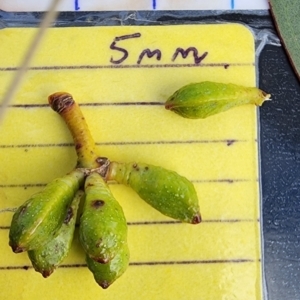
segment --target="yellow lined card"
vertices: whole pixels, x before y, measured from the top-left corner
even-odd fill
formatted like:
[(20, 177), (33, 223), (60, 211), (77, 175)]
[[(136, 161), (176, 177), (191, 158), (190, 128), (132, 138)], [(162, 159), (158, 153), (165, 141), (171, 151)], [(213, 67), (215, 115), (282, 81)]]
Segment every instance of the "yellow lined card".
[[(46, 280), (32, 269), (26, 253), (14, 254), (8, 246), (8, 235), (12, 212), (0, 212), (0, 241), (1, 245), (0, 270), (0, 299), (118, 299), (165, 300), (169, 299), (200, 300), (236, 299), (241, 300), (262, 299), (260, 215), (257, 142), (257, 119), (255, 107), (247, 105), (201, 120), (188, 120), (164, 109), (163, 105), (169, 95), (185, 84), (207, 80), (255, 87), (255, 59), (254, 38), (247, 28), (238, 24), (211, 24), (206, 25), (148, 26), (53, 28), (48, 30), (41, 46), (0, 128), (0, 210), (18, 206), (32, 194), (42, 189), (49, 181), (66, 173), (74, 167), (76, 156), (71, 137), (63, 121), (48, 107), (47, 96), (58, 91), (68, 91), (80, 105), (102, 155), (118, 161), (138, 161), (162, 166), (185, 176), (193, 182), (198, 193), (203, 221), (200, 225), (181, 224), (164, 216), (146, 204), (129, 188), (116, 184), (110, 185), (113, 194), (123, 207), (129, 229), (130, 265), (125, 274), (106, 290), (99, 288), (85, 265), (84, 256), (76, 235), (71, 252), (58, 270)], [(0, 29), (0, 98), (2, 98), (36, 30), (32, 28)]]

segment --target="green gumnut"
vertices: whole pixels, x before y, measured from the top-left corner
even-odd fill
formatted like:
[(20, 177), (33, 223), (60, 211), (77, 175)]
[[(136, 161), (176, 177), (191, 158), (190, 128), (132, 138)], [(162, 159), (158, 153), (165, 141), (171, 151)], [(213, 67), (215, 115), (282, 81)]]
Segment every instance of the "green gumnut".
[(75, 170), (70, 173), (60, 178), (54, 180), (50, 183), (40, 192), (34, 195), (22, 205), (18, 209), (13, 216), (9, 233), (9, 244), (15, 253), (19, 253), (25, 251), (37, 249), (46, 245), (56, 235), (64, 220), (65, 216), (66, 207), (68, 207), (73, 199), (75, 194), (84, 180), (84, 173), (79, 170)]
[(72, 202), (65, 212), (65, 218), (56, 236), (48, 243), (43, 247), (33, 250), (28, 251), (28, 255), (31, 261), (34, 268), (37, 272), (41, 273), (44, 278), (49, 277), (53, 272), (61, 263), (68, 254), (72, 244), (75, 228), (76, 218), (79, 205), (80, 201), (84, 195), (83, 191), (79, 190), (76, 194)]
[(108, 263), (115, 255), (122, 246), (127, 243), (127, 223), (122, 208), (113, 196), (109, 188), (100, 175), (96, 173), (92, 173), (86, 178), (85, 185), (85, 196), (86, 194), (82, 215), (80, 219), (79, 236), (81, 244), (87, 255), (94, 260), (100, 263)]
[(270, 95), (259, 89), (254, 87), (246, 87), (233, 84), (228, 84), (205, 81), (206, 82), (194, 83), (182, 87), (169, 97), (165, 104), (165, 108), (174, 112), (183, 117), (193, 119), (204, 118), (230, 109), (237, 106), (248, 104), (254, 104), (258, 106), (262, 105), (264, 101), (270, 99)]
[(189, 223), (196, 224), (201, 222), (201, 218), (199, 210), (199, 206), (197, 194), (193, 185), (189, 180), (173, 171), (167, 170), (161, 167), (140, 163), (122, 163), (112, 162), (111, 164), (110, 175), (111, 179), (123, 184), (130, 186), (140, 197), (153, 207), (165, 215), (178, 220)]
[(128, 267), (129, 263), (129, 250), (127, 244), (124, 244), (118, 251), (112, 260), (105, 264), (100, 264), (93, 260), (88, 256), (86, 256), (86, 260), (89, 270), (93, 273), (95, 281), (104, 289), (108, 288), (109, 286), (125, 272)]

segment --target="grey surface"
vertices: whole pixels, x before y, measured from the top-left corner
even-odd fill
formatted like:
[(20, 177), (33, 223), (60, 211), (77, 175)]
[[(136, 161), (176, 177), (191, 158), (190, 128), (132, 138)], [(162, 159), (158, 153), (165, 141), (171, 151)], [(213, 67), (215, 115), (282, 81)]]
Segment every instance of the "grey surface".
[(300, 85), (292, 70), (286, 55), (282, 48), (267, 46), (260, 55), (260, 87), (272, 93), (272, 100), (260, 110), (261, 134), (261, 155), (262, 177), (263, 209), (263, 226), (266, 282), (269, 300), (275, 300), (279, 299), (292, 300), (300, 299), (300, 230), (299, 226), (300, 214), (300, 122), (299, 114), (300, 110)]

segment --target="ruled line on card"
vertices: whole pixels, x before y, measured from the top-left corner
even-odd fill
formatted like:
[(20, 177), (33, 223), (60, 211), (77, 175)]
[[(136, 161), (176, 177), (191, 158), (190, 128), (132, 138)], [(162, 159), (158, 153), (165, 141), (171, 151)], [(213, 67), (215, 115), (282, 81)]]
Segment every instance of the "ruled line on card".
[(139, 262), (131, 262), (130, 265), (133, 266), (143, 266), (172, 265), (185, 265), (206, 264), (227, 264), (248, 263), (253, 263), (261, 261), (249, 258), (244, 258), (246, 259), (220, 259), (200, 260), (191, 260), (183, 261), (185, 260), (179, 261), (159, 261)]
[[(129, 226), (151, 226), (170, 225), (184, 225), (186, 224), (179, 221), (173, 220), (149, 221), (145, 220), (147, 221), (131, 221), (127, 222), (128, 227)], [(234, 218), (236, 219), (206, 219), (208, 220), (202, 219), (201, 223), (213, 223), (211, 224), (218, 223), (222, 224), (227, 223), (256, 223), (261, 221), (258, 219), (240, 219)], [(11, 226), (7, 226), (4, 225), (0, 226), (0, 230), (9, 230)]]
[[(126, 223), (130, 226), (134, 226), (153, 225), (165, 225), (184, 224), (183, 222), (172, 220), (165, 220), (163, 221), (138, 221), (128, 222)], [(202, 219), (201, 223), (248, 223), (259, 222), (259, 219), (206, 219)]]
[(229, 183), (229, 184), (241, 182), (247, 182), (258, 181), (258, 179), (244, 179), (238, 178), (234, 179), (226, 178), (221, 178), (216, 179), (206, 179), (192, 180), (193, 183)]
[[(194, 184), (199, 184), (210, 183), (214, 184), (217, 183), (225, 183), (230, 184), (237, 183), (241, 183), (258, 182), (258, 179), (237, 178), (232, 179), (228, 178), (218, 178), (216, 179), (193, 179), (189, 180)], [(0, 188), (22, 188), (26, 189), (29, 188), (42, 187), (46, 186), (46, 183), (17, 183), (15, 184), (0, 184)], [(114, 182), (110, 182), (110, 184), (119, 184)]]
[(20, 183), (18, 184), (0, 184), (0, 188), (23, 188), (25, 189), (30, 188), (41, 187), (45, 187), (46, 185), (46, 183), (23, 183), (25, 184)]
[[(186, 145), (193, 144), (225, 144), (230, 147), (236, 143), (246, 143), (250, 141), (243, 139), (239, 139), (229, 138), (227, 139), (218, 139), (196, 140), (198, 139), (190, 140), (165, 140), (143, 141), (122, 141), (100, 142), (94, 143), (98, 146), (124, 146), (131, 145), (135, 146), (146, 145), (169, 145), (188, 144)], [(23, 148), (47, 148), (58, 147), (56, 148), (65, 147), (72, 147), (75, 145), (72, 143), (47, 143), (43, 144), (6, 144), (0, 145), (0, 149)]]
[[(260, 259), (244, 258), (235, 258), (231, 259), (218, 259), (196, 260), (178, 260), (168, 261), (152, 261), (130, 262), (129, 265), (131, 266), (164, 266), (189, 265), (212, 264), (235, 264), (252, 263), (256, 263), (261, 261)], [(13, 266), (7, 265), (9, 266), (0, 266), (0, 271), (26, 270), (33, 269), (33, 267), (28, 265), (20, 266)], [(59, 266), (59, 268), (84, 268), (88, 265), (81, 263), (75, 263), (73, 264), (64, 264)]]
[[(144, 101), (136, 101), (134, 102), (99, 102), (83, 103), (79, 103), (77, 104), (81, 107), (88, 107), (107, 106), (162, 106), (166, 103), (162, 102), (152, 101), (148, 102)], [(27, 109), (34, 108), (40, 108), (49, 107), (49, 104), (33, 104), (27, 103), (29, 104), (13, 104), (8, 107), (15, 108), (23, 108)]]
[[(69, 70), (92, 69), (124, 69), (147, 68), (190, 68), (213, 67), (221, 67), (227, 69), (230, 67), (241, 67), (250, 66), (252, 67), (256, 65), (253, 63), (230, 63), (224, 62), (222, 63), (207, 63), (195, 64), (191, 63), (183, 64), (149, 64), (141, 65), (143, 64), (115, 65), (77, 65), (55, 66), (37, 66), (29, 67), (27, 71), (53, 70)], [(0, 72), (6, 72), (15, 71), (19, 70), (19, 67), (0, 67)]]

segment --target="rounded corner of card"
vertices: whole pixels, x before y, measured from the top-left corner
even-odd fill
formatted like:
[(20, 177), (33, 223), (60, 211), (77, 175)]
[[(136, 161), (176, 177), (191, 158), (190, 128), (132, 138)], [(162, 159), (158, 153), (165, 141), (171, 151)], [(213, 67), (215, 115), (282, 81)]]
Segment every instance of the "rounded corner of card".
[(240, 34), (241, 35), (245, 38), (248, 38), (252, 40), (250, 41), (254, 43), (255, 37), (255, 35), (251, 27), (245, 24), (241, 23), (235, 23), (233, 24), (232, 25), (234, 30), (236, 34)]

